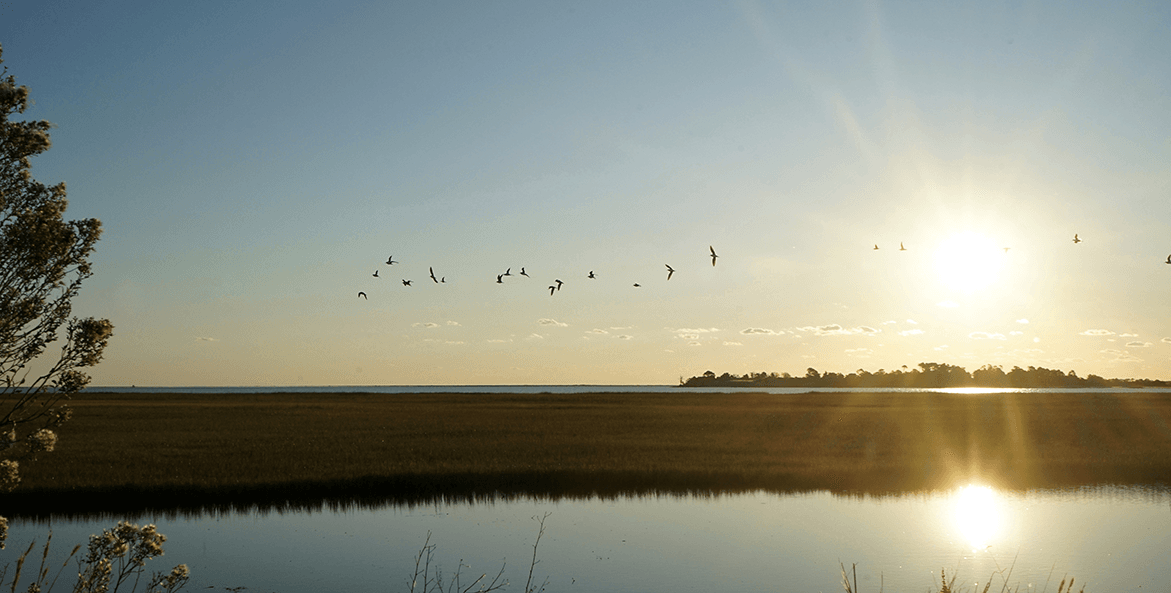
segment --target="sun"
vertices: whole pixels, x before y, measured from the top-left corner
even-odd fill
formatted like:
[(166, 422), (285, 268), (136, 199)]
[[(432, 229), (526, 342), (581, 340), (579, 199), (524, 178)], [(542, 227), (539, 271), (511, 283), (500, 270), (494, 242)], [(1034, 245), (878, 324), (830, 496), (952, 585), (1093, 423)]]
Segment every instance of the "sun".
[(992, 488), (985, 486), (968, 485), (957, 492), (954, 500), (953, 519), (960, 535), (973, 550), (983, 549), (1001, 536), (1003, 520), (1000, 499)]
[(935, 253), (936, 267), (941, 282), (950, 289), (965, 292), (973, 292), (995, 285), (999, 280), (1008, 252), (989, 238), (977, 232), (966, 231), (952, 235), (941, 242)]

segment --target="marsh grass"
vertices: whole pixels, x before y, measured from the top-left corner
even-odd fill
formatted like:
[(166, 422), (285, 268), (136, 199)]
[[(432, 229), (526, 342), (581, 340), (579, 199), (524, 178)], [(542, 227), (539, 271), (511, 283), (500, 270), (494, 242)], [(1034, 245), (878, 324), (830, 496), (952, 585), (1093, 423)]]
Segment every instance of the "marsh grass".
[(50, 464), (30, 466), (20, 490), (3, 496), (6, 510), (27, 515), (54, 510), (154, 510), (189, 506), (314, 504), (323, 500), (416, 501), (521, 495), (586, 496), (655, 492), (703, 494), (754, 490), (886, 493), (949, 487), (975, 479), (1002, 488), (1034, 488), (1102, 484), (1160, 484), (1171, 472), (1171, 396), (1164, 394), (1003, 394), (989, 395), (917, 393), (701, 394), (682, 391), (668, 394), (81, 394), (70, 403), (76, 411)]
[[(1015, 558), (1013, 563), (1007, 570), (999, 568), (991, 574), (981, 590), (977, 582), (972, 588), (972, 592), (989, 593), (995, 581), (1000, 577), (1001, 586), (997, 591), (1001, 593), (1020, 593), (1021, 587), (1018, 583), (1014, 586), (1010, 585), (1012, 572), (1016, 562)], [(853, 564), (849, 572), (845, 568), (844, 563), (840, 563), (842, 587), (846, 593), (860, 593), (857, 583), (857, 563)], [(941, 568), (940, 577), (939, 593), (964, 593), (965, 590), (956, 587), (957, 572), (953, 572), (951, 579), (947, 578), (946, 569)], [(1071, 577), (1062, 579), (1058, 586), (1057, 593), (1073, 593), (1075, 579)], [(1041, 591), (1032, 591), (1032, 585), (1027, 585), (1025, 589), (1031, 593), (1047, 593), (1049, 584), (1048, 580)], [(880, 576), (880, 587), (878, 593), (882, 593), (884, 587)], [(1085, 593), (1084, 584), (1078, 593)]]

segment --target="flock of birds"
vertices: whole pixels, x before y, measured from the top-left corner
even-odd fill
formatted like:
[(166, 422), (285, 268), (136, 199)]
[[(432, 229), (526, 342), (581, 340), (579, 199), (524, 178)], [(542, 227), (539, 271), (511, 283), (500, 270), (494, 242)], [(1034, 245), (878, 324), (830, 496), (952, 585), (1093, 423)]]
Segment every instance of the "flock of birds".
[[(553, 284), (547, 287), (551, 296), (561, 289), (564, 282), (560, 279), (555, 279)], [(429, 267), (429, 277), (436, 283), (446, 283), (445, 276), (436, 277), (433, 267)], [(505, 278), (513, 275), (509, 266), (505, 272), (496, 276), (496, 283), (503, 284)], [(713, 246), (709, 246), (709, 254), (713, 268), (719, 256)], [(671, 279), (676, 270), (667, 263), (667, 280)], [(386, 260), (386, 266), (401, 263), (394, 260), (392, 255)], [(531, 277), (526, 271), (524, 267), (520, 267), (519, 276)], [(400, 279), (404, 286), (412, 286), (412, 279)], [(597, 278), (594, 270), (590, 270), (586, 278), (593, 279)], [(359, 291), (356, 296), (369, 300), (365, 291)], [(371, 275), (375, 278), (381, 278), (378, 269)], [(641, 284), (635, 282), (632, 287), (641, 288)]]
[[(553, 285), (547, 286), (551, 296), (560, 290), (564, 282), (556, 278)], [(436, 277), (433, 267), (429, 267), (429, 276), (436, 284), (446, 283), (446, 276)], [(510, 266), (504, 273), (496, 275), (496, 283), (503, 284), (505, 277), (512, 276)], [(713, 246), (709, 246), (712, 267), (716, 266), (718, 256)], [(671, 279), (676, 270), (670, 264), (665, 264), (667, 272), (667, 281)], [(392, 254), (384, 264), (391, 265), (401, 263), (394, 260)], [(412, 279), (401, 279), (403, 286), (412, 286)], [(1083, 242), (1075, 232), (1072, 242), (1076, 244)], [(522, 266), (519, 272), (520, 276), (531, 277)], [(368, 300), (367, 294), (363, 291), (359, 291), (356, 296)], [(591, 270), (585, 278), (596, 279), (595, 271)], [(375, 270), (372, 276), (380, 279), (379, 270)], [(908, 251), (901, 241), (899, 251)], [(1171, 265), (1171, 255), (1167, 256), (1166, 264)], [(641, 288), (641, 284), (635, 282), (632, 287)], [(879, 246), (875, 244), (872, 250), (880, 250)], [(1004, 247), (1005, 254), (1012, 248)]]

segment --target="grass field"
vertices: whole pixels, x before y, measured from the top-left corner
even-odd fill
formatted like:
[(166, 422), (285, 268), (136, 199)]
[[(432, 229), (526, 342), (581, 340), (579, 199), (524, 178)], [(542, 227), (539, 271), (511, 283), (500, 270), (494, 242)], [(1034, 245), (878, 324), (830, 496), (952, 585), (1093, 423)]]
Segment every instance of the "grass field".
[(1171, 394), (998, 394), (992, 395), (845, 393), (775, 394), (699, 394), (682, 390), (668, 394), (307, 394), (217, 395), (83, 394), (73, 400), (74, 418), (62, 428), (57, 450), (22, 468), (24, 482), (3, 504), (13, 514), (51, 508), (82, 512), (245, 505), (282, 505), (426, 500), (516, 494), (580, 496), (646, 492), (720, 492), (759, 489), (880, 493), (950, 487), (973, 480), (1014, 489), (1101, 484), (1158, 484), (1171, 478)]

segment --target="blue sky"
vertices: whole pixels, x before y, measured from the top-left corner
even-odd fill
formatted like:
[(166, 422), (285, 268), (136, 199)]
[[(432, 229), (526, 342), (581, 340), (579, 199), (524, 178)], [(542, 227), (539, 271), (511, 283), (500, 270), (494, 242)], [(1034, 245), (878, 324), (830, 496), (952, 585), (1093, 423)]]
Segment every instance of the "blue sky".
[[(116, 333), (93, 383), (152, 385), (667, 383), (704, 372), (890, 369), (925, 361), (1049, 367), (1107, 376), (1171, 378), (1171, 264), (1171, 68), (1171, 9), (1161, 3), (976, 2), (936, 6), (919, 3), (600, 3), (18, 2), (0, 4), (0, 37), (5, 65), (36, 101), (25, 117), (53, 121), (53, 148), (33, 162), (39, 181), (68, 183), (71, 217), (98, 217), (106, 230), (75, 313), (111, 318)], [(709, 245), (722, 256), (712, 268)]]

